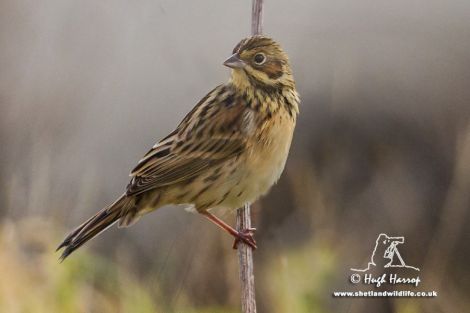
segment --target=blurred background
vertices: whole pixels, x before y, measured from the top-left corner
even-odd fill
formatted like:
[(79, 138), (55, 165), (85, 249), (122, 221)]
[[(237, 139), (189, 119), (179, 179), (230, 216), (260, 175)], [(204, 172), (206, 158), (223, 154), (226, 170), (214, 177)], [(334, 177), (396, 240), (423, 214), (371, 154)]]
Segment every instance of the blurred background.
[[(204, 94), (227, 79), (230, 72), (221, 65), (237, 42), (249, 33), (251, 1), (206, 1), (158, 0), (124, 1), (0, 0), (0, 262), (0, 312), (134, 312), (195, 313), (240, 312), (237, 256), (231, 248), (232, 239), (201, 217), (176, 208), (162, 208), (139, 221), (134, 227), (120, 230), (113, 227), (59, 265), (54, 249), (67, 232), (124, 192), (130, 170), (155, 141), (167, 135)], [(469, 230), (470, 174), (470, 2), (461, 0), (442, 1), (432, 0), (284, 1), (266, 0), (264, 32), (279, 41), (289, 54), (302, 100), (299, 121), (285, 174), (269, 195), (253, 206), (259, 248), (255, 254), (255, 272), (259, 312), (285, 313), (324, 312), (462, 312), (470, 310)], [(332, 298), (332, 291), (359, 290), (349, 282), (350, 268), (366, 265), (379, 232), (406, 238), (399, 251), (408, 264), (420, 267), (421, 286), (410, 290), (438, 290), (437, 299)], [(223, 213), (223, 218), (234, 224), (234, 213)]]

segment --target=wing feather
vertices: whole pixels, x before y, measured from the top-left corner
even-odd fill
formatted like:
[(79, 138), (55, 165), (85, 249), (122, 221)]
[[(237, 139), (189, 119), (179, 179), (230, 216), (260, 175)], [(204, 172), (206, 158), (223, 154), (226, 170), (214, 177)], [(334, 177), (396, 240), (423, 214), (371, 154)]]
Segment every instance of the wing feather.
[(137, 165), (131, 173), (132, 179), (127, 188), (127, 195), (137, 194), (157, 188), (183, 182), (203, 174), (214, 166), (235, 157), (245, 150), (247, 145), (247, 140), (250, 134), (252, 119), (248, 118), (252, 112), (240, 97), (236, 97), (235, 91), (223, 85), (216, 88), (203, 98), (189, 114), (184, 118), (175, 131), (154, 146)]

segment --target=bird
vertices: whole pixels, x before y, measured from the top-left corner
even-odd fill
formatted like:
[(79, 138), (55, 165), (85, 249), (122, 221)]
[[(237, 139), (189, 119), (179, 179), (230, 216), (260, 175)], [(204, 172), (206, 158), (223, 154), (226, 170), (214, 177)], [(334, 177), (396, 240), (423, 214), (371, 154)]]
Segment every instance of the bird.
[(190, 205), (199, 213), (234, 237), (234, 249), (242, 241), (256, 250), (257, 246), (253, 236), (255, 229), (251, 228), (238, 231), (209, 211), (213, 208), (235, 209), (254, 202), (266, 193), (279, 179), (284, 169), (289, 152), (299, 110), (300, 98), (296, 88), (288, 56), (277, 42), (268, 36), (256, 35), (242, 39), (234, 48), (231, 55), (223, 64), (231, 69), (231, 75), (227, 82), (216, 87), (200, 100), (171, 133), (159, 141), (147, 152), (130, 173), (131, 178), (124, 192), (117, 200), (94, 215), (68, 234), (56, 250), (63, 249), (60, 259), (64, 260), (74, 251), (115, 223), (120, 227), (129, 227), (145, 214), (167, 205)]

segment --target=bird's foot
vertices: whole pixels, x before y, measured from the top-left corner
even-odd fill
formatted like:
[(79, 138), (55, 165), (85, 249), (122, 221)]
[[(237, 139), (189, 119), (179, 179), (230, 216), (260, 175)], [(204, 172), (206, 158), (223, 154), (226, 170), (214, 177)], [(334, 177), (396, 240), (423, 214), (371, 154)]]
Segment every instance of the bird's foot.
[(256, 231), (256, 228), (248, 228), (240, 231), (234, 236), (235, 238), (233, 245), (233, 249), (237, 249), (240, 242), (243, 242), (253, 248), (254, 250), (257, 249), (256, 241), (255, 241), (253, 236), (255, 231)]

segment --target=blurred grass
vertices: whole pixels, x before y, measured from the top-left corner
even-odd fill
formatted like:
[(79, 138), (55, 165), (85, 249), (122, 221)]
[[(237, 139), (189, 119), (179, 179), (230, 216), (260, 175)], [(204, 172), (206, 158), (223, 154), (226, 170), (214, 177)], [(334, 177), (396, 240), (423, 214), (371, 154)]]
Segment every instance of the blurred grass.
[(160, 311), (147, 290), (129, 273), (111, 263), (90, 254), (85, 251), (60, 264), (54, 250), (54, 243), (58, 242), (53, 224), (39, 219), (31, 218), (14, 224), (10, 221), (5, 221), (0, 228), (0, 312), (33, 312), (37, 313), (48, 312), (74, 313), (81, 312), (130, 312), (143, 313)]
[[(195, 306), (191, 297), (183, 292), (174, 304), (172, 298), (164, 297), (160, 292), (152, 277), (138, 278), (133, 275), (134, 270), (119, 266), (101, 257), (92, 254), (85, 248), (60, 264), (58, 260), (59, 253), (52, 253), (59, 238), (56, 226), (52, 222), (30, 217), (14, 223), (10, 220), (5, 220), (0, 227), (0, 312), (28, 312), (41, 313), (130, 312), (137, 313), (160, 312), (197, 313), (231, 313), (239, 312), (238, 307), (216, 306)], [(266, 290), (272, 300), (270, 312), (329, 312), (323, 302), (324, 285), (334, 276), (335, 260), (334, 252), (327, 246), (312, 242), (309, 249), (288, 252), (271, 259), (261, 271), (265, 281), (260, 284), (270, 287)], [(150, 289), (149, 281), (154, 281)], [(304, 275), (309, 272), (308, 278)]]
[(117, 312), (149, 313), (162, 312), (201, 313), (225, 313), (238, 312), (237, 308), (232, 308), (213, 306), (194, 308), (189, 298), (183, 294), (179, 296), (177, 303), (172, 303), (172, 299), (162, 297), (153, 281), (151, 289), (148, 284), (151, 278), (139, 279), (133, 275), (133, 270), (115, 264), (101, 257), (94, 255), (83, 249), (62, 263), (58, 259), (59, 254), (53, 252), (59, 239), (57, 228), (52, 222), (30, 217), (14, 223), (10, 220), (5, 220), (0, 226), (0, 312), (64, 313)]
[(314, 312), (318, 313), (329, 312), (326, 302), (325, 292), (336, 275), (335, 271), (336, 263), (336, 256), (334, 252), (331, 248), (321, 244), (312, 240), (313, 241), (307, 243), (308, 249), (303, 249), (299, 251), (292, 250), (281, 255), (270, 259), (262, 276), (267, 280), (263, 285), (269, 286), (268, 295), (271, 300), (269, 312)]

